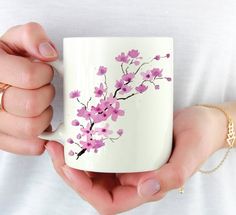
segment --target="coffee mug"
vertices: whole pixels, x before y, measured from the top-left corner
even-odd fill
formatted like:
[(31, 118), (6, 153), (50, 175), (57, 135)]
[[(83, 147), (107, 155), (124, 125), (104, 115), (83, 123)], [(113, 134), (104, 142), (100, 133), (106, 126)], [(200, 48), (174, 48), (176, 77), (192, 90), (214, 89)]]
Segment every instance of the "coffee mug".
[(166, 37), (71, 37), (63, 39), (63, 63), (58, 61), (50, 63), (57, 71), (63, 75), (64, 122), (53, 132), (43, 132), (39, 137), (43, 139), (58, 141), (64, 145), (65, 162), (70, 167), (82, 170), (98, 172), (112, 172), (116, 173), (129, 172), (143, 172), (157, 169), (168, 161), (172, 148), (173, 114), (173, 39)]

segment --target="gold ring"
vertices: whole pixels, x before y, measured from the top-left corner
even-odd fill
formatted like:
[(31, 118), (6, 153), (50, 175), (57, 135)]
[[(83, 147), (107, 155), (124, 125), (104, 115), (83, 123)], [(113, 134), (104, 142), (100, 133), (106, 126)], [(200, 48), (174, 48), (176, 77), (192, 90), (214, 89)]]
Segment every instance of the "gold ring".
[(11, 87), (11, 85), (3, 83), (0, 82), (0, 111), (6, 111), (4, 109), (4, 105), (3, 101), (4, 93), (6, 90), (7, 89), (10, 87)]

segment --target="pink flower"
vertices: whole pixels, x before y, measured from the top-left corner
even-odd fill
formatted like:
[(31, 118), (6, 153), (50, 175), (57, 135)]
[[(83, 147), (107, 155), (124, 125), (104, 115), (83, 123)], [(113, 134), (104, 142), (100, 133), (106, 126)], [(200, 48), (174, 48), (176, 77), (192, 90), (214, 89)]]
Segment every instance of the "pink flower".
[(88, 120), (93, 117), (94, 113), (92, 112), (87, 111), (85, 107), (80, 108), (82, 109), (77, 109), (77, 116), (85, 118), (87, 120)]
[(160, 89), (160, 86), (159, 85), (155, 85), (155, 89), (158, 90)]
[(124, 85), (121, 89), (121, 91), (119, 93), (123, 95), (124, 94), (129, 93), (132, 89), (132, 87), (127, 85)]
[(142, 72), (141, 75), (142, 75), (144, 80), (152, 80), (153, 78), (152, 74), (150, 70), (149, 70), (145, 72)]
[(68, 138), (67, 141), (68, 143), (73, 144), (74, 142), (72, 138)]
[(103, 85), (103, 82), (102, 84), (101, 82), (99, 87), (95, 87), (95, 88), (94, 92), (96, 97), (101, 97), (106, 90)]
[(68, 154), (68, 155), (73, 156), (75, 154), (71, 149)]
[(130, 56), (126, 55), (125, 54), (123, 51), (121, 54), (114, 58), (119, 62), (128, 63), (129, 59), (127, 58)]
[(122, 136), (123, 132), (123, 129), (119, 129), (118, 131), (117, 129), (117, 134), (120, 136)]
[(87, 138), (91, 137), (94, 133), (95, 135), (95, 131), (94, 130), (90, 130), (91, 125), (89, 122), (85, 128), (81, 127), (83, 128), (80, 129), (82, 133), (82, 136), (87, 136)]
[(108, 110), (104, 111), (100, 114), (95, 115), (93, 118), (94, 122), (96, 123), (100, 122), (105, 121), (110, 117), (111, 113), (112, 112), (107, 109)]
[(137, 92), (138, 91), (140, 93), (141, 93), (145, 92), (148, 88), (149, 87), (143, 84), (141, 84), (135, 88)]
[(161, 56), (159, 55), (157, 55), (153, 58), (156, 60), (160, 60)]
[(106, 74), (107, 70), (107, 68), (103, 66), (100, 66), (98, 71), (97, 74), (98, 75), (102, 75)]
[(166, 53), (166, 57), (169, 58), (170, 56), (169, 52), (167, 55)]
[(79, 126), (80, 125), (79, 121), (75, 119), (76, 120), (74, 120), (70, 123), (74, 126)]
[(93, 148), (93, 141), (91, 140), (88, 141), (80, 141), (80, 145), (81, 144), (83, 149), (87, 149), (88, 152), (91, 151), (89, 150)]
[(100, 106), (102, 110), (103, 108), (103, 110), (107, 108), (113, 104), (117, 101), (117, 99), (113, 97), (112, 92), (105, 100), (103, 99), (100, 100)]
[(164, 78), (168, 81), (171, 81), (172, 80), (171, 77), (166, 77)]
[(122, 81), (123, 80), (127, 82), (130, 82), (132, 80), (134, 80), (132, 79), (136, 76), (135, 75), (134, 73), (126, 73), (128, 74), (124, 74), (122, 77)]
[(95, 112), (93, 113), (95, 114), (100, 112), (103, 111), (103, 110), (100, 104), (97, 104), (96, 108), (95, 106), (93, 106), (91, 107), (91, 111)]
[(100, 140), (94, 140), (93, 148), (95, 153), (97, 152), (97, 149), (105, 145), (102, 139)]
[(116, 102), (115, 107), (110, 107), (109, 109), (111, 113), (111, 117), (113, 121), (116, 121), (119, 115), (120, 116), (124, 116), (124, 112), (125, 114), (124, 110), (119, 109), (120, 107), (120, 103), (118, 102)]
[(154, 78), (157, 77), (162, 77), (162, 73), (163, 69), (155, 68), (154, 67), (151, 71), (151, 73)]
[(131, 58), (135, 58), (139, 56), (137, 55), (141, 54), (137, 51), (139, 50), (135, 50), (133, 49), (129, 51), (128, 54)]
[(69, 97), (72, 98), (76, 98), (80, 96), (80, 91), (76, 90), (73, 90), (75, 91), (72, 91), (69, 93)]
[(124, 85), (124, 80), (122, 78), (120, 81), (116, 80), (115, 88), (116, 87), (118, 89), (123, 87)]
[(108, 122), (105, 126), (105, 127), (100, 128), (96, 128), (95, 131), (98, 132), (98, 135), (104, 135), (102, 136), (107, 137), (114, 132), (111, 131), (113, 130), (109, 130), (109, 126)]

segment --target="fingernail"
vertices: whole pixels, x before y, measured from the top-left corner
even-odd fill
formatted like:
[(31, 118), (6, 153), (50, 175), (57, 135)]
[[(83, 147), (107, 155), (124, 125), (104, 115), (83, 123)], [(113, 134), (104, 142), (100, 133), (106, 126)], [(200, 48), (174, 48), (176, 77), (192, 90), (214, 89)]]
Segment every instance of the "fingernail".
[(138, 194), (142, 197), (150, 197), (156, 193), (160, 190), (160, 183), (155, 179), (148, 179), (138, 186)]
[(42, 42), (39, 46), (39, 51), (41, 55), (45, 57), (50, 57), (48, 58), (52, 57), (56, 57), (57, 56), (57, 52), (56, 51), (53, 47), (49, 42)]
[(67, 178), (71, 181), (73, 180), (73, 176), (70, 171), (70, 169), (69, 169), (65, 166), (66, 167), (62, 167), (63, 171)]

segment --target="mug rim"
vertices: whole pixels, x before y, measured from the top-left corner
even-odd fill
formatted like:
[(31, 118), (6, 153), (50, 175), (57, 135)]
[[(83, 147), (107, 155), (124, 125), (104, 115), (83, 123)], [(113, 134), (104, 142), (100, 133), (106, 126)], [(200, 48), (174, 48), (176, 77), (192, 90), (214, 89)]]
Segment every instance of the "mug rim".
[(173, 41), (174, 39), (173, 37), (165, 36), (74, 36), (70, 37), (65, 37), (64, 36), (63, 41), (67, 40), (71, 40), (86, 39), (105, 39), (109, 40), (116, 39), (140, 39), (142, 40), (153, 39), (168, 40)]

